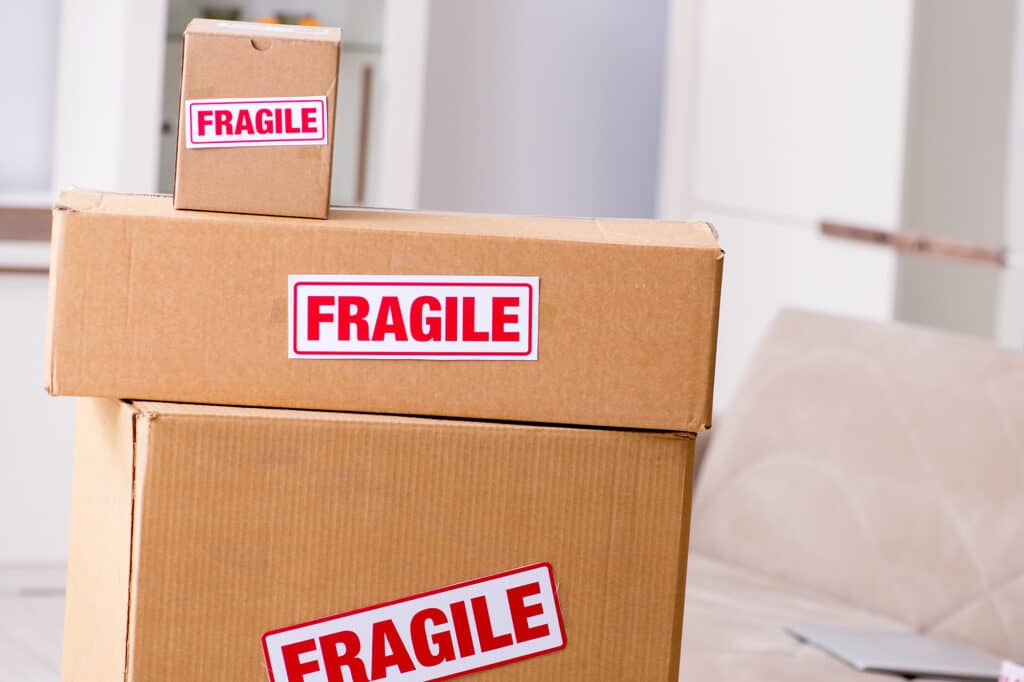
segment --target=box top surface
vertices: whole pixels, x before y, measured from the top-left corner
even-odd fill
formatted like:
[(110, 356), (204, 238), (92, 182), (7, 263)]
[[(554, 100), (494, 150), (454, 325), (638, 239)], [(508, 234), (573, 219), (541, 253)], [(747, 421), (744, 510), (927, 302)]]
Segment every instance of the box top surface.
[(222, 20), (196, 18), (191, 20), (185, 31), (185, 36), (197, 34), (262, 39), (272, 39), (339, 43), (341, 39), (341, 28), (326, 26), (305, 26)]
[[(292, 222), (305, 228), (330, 229), (334, 226), (354, 227), (438, 234), (460, 234), (482, 236), (614, 244), (621, 245), (698, 249), (720, 254), (721, 250), (713, 226), (702, 222), (670, 222), (645, 219), (557, 218), (356, 208), (333, 208), (327, 221), (310, 221), (305, 219), (228, 213), (194, 212), (173, 209), (170, 195), (134, 195), (74, 189), (62, 192), (57, 203), (57, 209), (117, 215), (155, 217), (172, 217), (176, 219), (204, 221), (219, 220), (248, 224)], [(423, 215), (432, 215), (443, 219), (424, 224)]]

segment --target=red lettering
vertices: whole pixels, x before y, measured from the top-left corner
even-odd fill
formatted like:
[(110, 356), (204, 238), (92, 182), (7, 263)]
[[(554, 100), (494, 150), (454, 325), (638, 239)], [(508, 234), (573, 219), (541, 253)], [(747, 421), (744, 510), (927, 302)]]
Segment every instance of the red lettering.
[(410, 320), (410, 331), (414, 341), (441, 341), (441, 316), (424, 317), (424, 309), (434, 312), (441, 312), (441, 305), (437, 298), (430, 296), (422, 296), (415, 299), (411, 305)]
[(230, 111), (224, 110), (217, 110), (215, 113), (215, 135), (229, 135), (233, 134), (231, 124), (231, 115)]
[(330, 296), (310, 296), (307, 300), (307, 338), (312, 341), (316, 341), (320, 339), (320, 325), (324, 322), (332, 322), (334, 319), (332, 312), (324, 312), (321, 307), (334, 304), (334, 298)]
[[(367, 676), (364, 663), (358, 656), (360, 648), (360, 641), (356, 633), (349, 631), (342, 631), (320, 637), (319, 642), (323, 657), (327, 682), (346, 682), (342, 668), (347, 667), (351, 676), (351, 682), (367, 682)], [(344, 645), (344, 653), (338, 654), (338, 644)]]
[(476, 654), (466, 606), (464, 602), (455, 602), (450, 605), (450, 609), (452, 616), (452, 623), (455, 634), (460, 656), (465, 657)]
[(508, 331), (505, 325), (518, 323), (519, 315), (507, 312), (507, 308), (517, 305), (519, 299), (512, 297), (493, 297), (492, 302), (492, 339), (495, 341), (507, 341), (518, 342), (520, 338), (519, 331)]
[(284, 119), (285, 123), (284, 132), (291, 133), (296, 133), (300, 132), (300, 127), (293, 127), (292, 122), (292, 109), (289, 108), (284, 110)]
[[(429, 620), (433, 625), (443, 625), (447, 623), (447, 618), (444, 612), (436, 608), (427, 608), (415, 614), (410, 622), (411, 638), (414, 652), (419, 662), (425, 666), (435, 666), (446, 661), (453, 661), (456, 657), (451, 633), (447, 631), (439, 631), (428, 636), (426, 629), (426, 624)], [(436, 651), (432, 648), (431, 643), (436, 647)]]
[(275, 125), (274, 132), (279, 133), (283, 130), (282, 117), (282, 109), (278, 108), (274, 110), (275, 120)]
[(386, 334), (392, 334), (396, 341), (407, 341), (408, 337), (397, 296), (384, 296), (381, 300), (381, 304), (375, 321), (372, 340), (377, 341), (383, 341)]
[(303, 133), (314, 133), (319, 132), (314, 120), (317, 109), (308, 107), (300, 109), (301, 117), (301, 127)]
[(472, 610), (480, 642), (481, 652), (489, 651), (513, 645), (513, 636), (509, 633), (495, 636), (485, 596), (478, 596), (470, 600)]
[[(393, 621), (386, 620), (374, 623), (372, 630), (372, 680), (384, 679), (388, 674), (387, 669), (396, 665), (402, 673), (413, 671), (415, 666), (401, 638)], [(389, 648), (392, 653), (387, 653)]]
[(551, 633), (547, 624), (530, 627), (528, 618), (543, 614), (544, 608), (542, 603), (525, 604), (525, 599), (530, 596), (540, 594), (541, 590), (538, 581), (529, 584), (512, 588), (507, 591), (507, 598), (516, 642), (519, 643), (547, 636)]
[(342, 341), (351, 340), (351, 328), (354, 323), (356, 329), (355, 340), (360, 341), (369, 340), (369, 326), (366, 319), (369, 313), (369, 303), (365, 298), (356, 296), (338, 296), (339, 317), (338, 324), (338, 339)]
[(241, 109), (238, 113), (238, 117), (236, 123), (235, 134), (241, 135), (242, 133), (254, 134), (253, 124), (250, 113), (247, 109)]
[(273, 112), (268, 109), (260, 109), (256, 111), (255, 124), (256, 132), (260, 134), (269, 134), (273, 132), (273, 123), (272, 118)]
[(468, 297), (463, 299), (463, 322), (462, 337), (464, 341), (488, 341), (488, 334), (486, 331), (479, 331), (475, 329), (475, 298)]
[(458, 341), (458, 299), (455, 297), (445, 297), (445, 311), (444, 318), (445, 330), (444, 341)]
[(201, 136), (205, 134), (206, 127), (212, 124), (213, 112), (210, 110), (200, 110), (198, 114), (198, 135)]
[(319, 671), (319, 663), (315, 658), (301, 663), (298, 656), (317, 650), (315, 640), (310, 639), (286, 645), (281, 648), (288, 682), (303, 682), (307, 674)]

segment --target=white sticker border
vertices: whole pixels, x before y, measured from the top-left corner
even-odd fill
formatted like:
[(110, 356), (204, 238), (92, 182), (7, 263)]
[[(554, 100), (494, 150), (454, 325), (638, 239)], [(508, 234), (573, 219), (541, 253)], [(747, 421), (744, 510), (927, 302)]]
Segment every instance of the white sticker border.
[[(328, 144), (328, 134), (329, 126), (327, 100), (326, 96), (311, 95), (300, 97), (215, 98), (201, 99), (190, 99), (185, 101), (185, 140), (187, 149), (208, 149), (250, 147), (294, 146), (323, 146)], [(315, 102), (320, 105), (321, 121), (321, 134), (319, 138), (285, 137), (270, 139), (253, 139), (242, 141), (230, 141), (220, 140), (204, 142), (194, 140), (192, 108), (197, 105), (216, 104), (270, 104), (295, 103), (298, 102)]]
[[(539, 318), (540, 276), (466, 275), (366, 275), (344, 274), (294, 274), (288, 276), (288, 359), (317, 360), (407, 360), (448, 361), (535, 361), (539, 359)], [(388, 353), (329, 351), (314, 352), (297, 350), (298, 339), (297, 286), (305, 284), (332, 284), (339, 280), (368, 285), (399, 282), (406, 286), (417, 284), (441, 286), (452, 285), (470, 286), (475, 284), (483, 286), (494, 285), (517, 285), (528, 286), (530, 293), (529, 313), (530, 319), (526, 327), (529, 332), (529, 346), (525, 352), (393, 352)]]

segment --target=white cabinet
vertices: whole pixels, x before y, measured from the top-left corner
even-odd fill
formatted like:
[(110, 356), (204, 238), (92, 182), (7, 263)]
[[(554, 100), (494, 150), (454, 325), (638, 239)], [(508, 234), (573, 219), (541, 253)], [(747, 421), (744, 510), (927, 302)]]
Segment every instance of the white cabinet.
[(727, 253), (723, 288), (716, 405), (725, 409), (749, 355), (768, 321), (781, 306), (799, 306), (878, 319), (891, 318), (896, 261), (892, 252), (825, 239), (816, 232), (820, 218), (834, 218), (891, 228), (898, 222), (902, 179), (902, 160), (911, 22), (910, 0), (867, 0), (851, 3), (810, 0), (674, 0), (672, 9), (664, 100), (660, 210), (662, 217), (706, 219), (715, 223)]
[[(0, 242), (0, 313), (3, 319), (0, 336), (0, 463), (0, 562), (35, 563), (64, 561), (66, 551), (72, 454), (74, 399), (53, 399), (44, 390), (44, 346), (47, 304), (47, 277), (45, 271), (30, 272), (46, 255), (45, 245), (22, 242)], [(19, 272), (5, 271), (6, 267), (19, 268)]]

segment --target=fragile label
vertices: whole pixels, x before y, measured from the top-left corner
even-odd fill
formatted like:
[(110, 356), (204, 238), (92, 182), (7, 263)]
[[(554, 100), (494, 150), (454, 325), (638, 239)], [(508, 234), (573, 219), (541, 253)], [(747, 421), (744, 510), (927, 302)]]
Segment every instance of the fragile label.
[(1001, 673), (998, 682), (1024, 682), (1024, 666), (1017, 665), (1008, 661), (1003, 661), (1001, 668)]
[(327, 100), (325, 96), (272, 98), (186, 100), (186, 144), (188, 148), (214, 148), (260, 146), (327, 145)]
[(524, 276), (407, 276), (385, 275), (290, 275), (289, 280), (289, 358), (352, 359), (513, 360), (537, 360), (538, 349), (539, 278)]
[(567, 644), (551, 565), (542, 563), (322, 619), (269, 632), (262, 639), (270, 682), (364, 682), (373, 681), (434, 682), (512, 663), (562, 649)]

